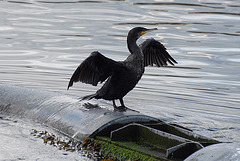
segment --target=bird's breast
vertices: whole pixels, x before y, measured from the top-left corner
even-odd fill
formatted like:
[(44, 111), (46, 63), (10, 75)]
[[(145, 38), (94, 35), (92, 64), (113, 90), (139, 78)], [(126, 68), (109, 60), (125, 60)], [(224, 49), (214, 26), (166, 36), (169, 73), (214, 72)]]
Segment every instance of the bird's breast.
[(136, 79), (132, 79), (137, 83), (138, 81), (141, 77), (144, 72), (144, 62), (139, 60), (137, 61), (138, 60), (134, 60), (134, 61), (127, 63), (126, 66), (128, 69), (129, 75), (131, 75), (131, 78), (135, 78)]

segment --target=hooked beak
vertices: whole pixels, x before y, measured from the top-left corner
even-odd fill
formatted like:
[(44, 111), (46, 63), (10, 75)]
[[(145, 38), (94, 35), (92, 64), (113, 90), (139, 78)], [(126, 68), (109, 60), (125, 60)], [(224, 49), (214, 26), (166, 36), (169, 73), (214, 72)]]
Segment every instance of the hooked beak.
[(155, 30), (159, 30), (156, 28), (152, 28), (154, 29), (146, 29), (146, 30), (141, 32), (141, 35), (143, 35), (148, 32), (154, 31)]

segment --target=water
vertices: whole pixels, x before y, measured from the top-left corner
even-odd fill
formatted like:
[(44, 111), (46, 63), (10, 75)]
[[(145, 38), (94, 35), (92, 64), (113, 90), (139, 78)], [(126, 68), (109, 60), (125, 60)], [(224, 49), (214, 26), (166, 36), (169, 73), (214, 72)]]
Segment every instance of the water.
[[(29, 134), (33, 132), (33, 122), (27, 120), (6, 116), (0, 114), (0, 133), (1, 137), (0, 156), (0, 161), (17, 161), (22, 160), (35, 161), (39, 160), (40, 161), (51, 161), (55, 160), (64, 161), (69, 160), (74, 161), (72, 160), (91, 161), (86, 156), (86, 154), (76, 152), (72, 152), (61, 150), (54, 146), (49, 144), (44, 144), (43, 139), (38, 137), (31, 134)], [(37, 123), (34, 123), (34, 128), (44, 132), (47, 130), (47, 132), (53, 134), (58, 134), (51, 129)], [(68, 138), (60, 138), (66, 140)]]
[[(102, 1), (46, 0), (23, 0), (19, 1), (9, 0), (0, 0), (0, 41), (0, 73), (1, 83), (55, 91), (79, 97), (92, 93), (100, 88), (81, 83), (74, 84), (70, 90), (66, 90), (69, 79), (76, 68), (91, 52), (96, 50), (115, 60), (124, 60), (129, 54), (126, 45), (126, 36), (131, 27), (142, 26), (149, 28), (158, 28), (159, 30), (144, 35), (138, 42), (142, 42), (146, 38), (153, 37), (163, 43), (173, 57), (179, 63), (174, 67), (167, 67), (161, 68), (147, 67), (145, 73), (138, 85), (124, 99), (126, 105), (148, 115), (163, 119), (168, 122), (174, 122), (189, 128), (202, 135), (222, 141), (239, 142), (240, 138), (240, 81), (239, 67), (240, 57), (240, 2), (236, 0), (187, 0), (183, 1), (173, 0), (169, 1), (165, 0), (148, 1), (138, 0), (128, 1), (106, 0)], [(93, 101), (112, 109), (112, 103), (103, 100)]]

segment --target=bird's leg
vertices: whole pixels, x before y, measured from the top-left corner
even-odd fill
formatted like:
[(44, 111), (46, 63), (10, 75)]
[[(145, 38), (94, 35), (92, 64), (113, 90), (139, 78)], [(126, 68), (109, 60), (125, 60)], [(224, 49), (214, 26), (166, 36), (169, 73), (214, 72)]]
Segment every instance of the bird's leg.
[(140, 112), (129, 108), (128, 108), (125, 106), (122, 98), (118, 99), (120, 100), (121, 106), (117, 108), (120, 110), (124, 111), (129, 110), (137, 112)]
[(126, 107), (124, 104), (123, 99), (122, 98), (118, 99), (120, 100), (121, 106), (122, 107)]
[(115, 108), (116, 111), (124, 112), (125, 111), (128, 109), (124, 104), (123, 99), (122, 98), (118, 99), (120, 100), (121, 106)]
[(125, 112), (126, 110), (130, 110), (133, 111), (138, 112), (138, 111), (130, 109), (125, 106), (122, 98), (118, 99), (120, 100), (121, 106), (117, 107), (115, 103), (115, 100), (113, 100), (114, 111)]
[(117, 107), (115, 103), (115, 100), (111, 100), (113, 101), (113, 106), (115, 110)]
[(121, 104), (121, 106), (116, 106), (115, 100), (113, 100), (114, 111), (117, 111), (122, 112), (126, 111), (127, 108), (125, 106), (122, 99), (119, 99)]

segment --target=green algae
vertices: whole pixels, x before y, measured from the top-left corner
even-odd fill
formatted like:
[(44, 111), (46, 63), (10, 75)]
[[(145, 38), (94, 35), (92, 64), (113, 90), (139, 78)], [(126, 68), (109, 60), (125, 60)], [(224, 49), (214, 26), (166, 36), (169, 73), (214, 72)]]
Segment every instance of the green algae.
[(142, 152), (145, 151), (152, 151), (152, 150), (145, 147), (134, 142), (127, 142), (111, 141), (110, 138), (102, 137), (96, 137), (96, 140), (98, 140), (98, 144), (100, 144), (100, 150), (103, 155), (108, 156), (115, 158), (117, 159), (115, 160), (132, 160), (151, 161), (157, 161), (161, 160), (165, 161), (167, 160), (164, 156), (160, 157), (160, 156), (157, 157), (148, 153)]

